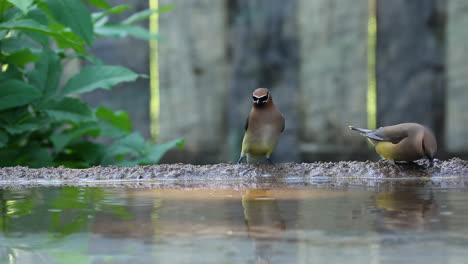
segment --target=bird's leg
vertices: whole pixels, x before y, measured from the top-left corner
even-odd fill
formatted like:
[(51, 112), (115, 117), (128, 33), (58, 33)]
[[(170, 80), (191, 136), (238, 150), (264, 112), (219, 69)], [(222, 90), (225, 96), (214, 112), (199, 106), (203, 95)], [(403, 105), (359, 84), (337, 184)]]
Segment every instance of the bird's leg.
[[(401, 169), (405, 169), (412, 168), (408, 166), (412, 166), (414, 168), (412, 169), (423, 170), (425, 169), (425, 167), (413, 161), (406, 161), (404, 162), (400, 162), (396, 163), (395, 161), (395, 165), (396, 165)], [(404, 167), (405, 166), (407, 167)]]
[(429, 162), (429, 166), (427, 167), (432, 168), (433, 168), (434, 164), (434, 159), (432, 158), (428, 158)]
[(271, 157), (267, 157), (266, 160), (270, 163), (268, 164), (273, 164), (273, 163), (270, 158)]
[(239, 159), (238, 158), (237, 164), (240, 164), (242, 160), (245, 156), (242, 152)]
[(408, 164), (410, 164), (415, 167), (417, 168), (415, 169), (421, 170), (425, 169), (425, 167), (413, 161), (409, 161)]
[(388, 160), (390, 164), (392, 164), (396, 169), (397, 167), (398, 171), (402, 171), (402, 169), (399, 164), (400, 163), (398, 163), (394, 160), (390, 159)]

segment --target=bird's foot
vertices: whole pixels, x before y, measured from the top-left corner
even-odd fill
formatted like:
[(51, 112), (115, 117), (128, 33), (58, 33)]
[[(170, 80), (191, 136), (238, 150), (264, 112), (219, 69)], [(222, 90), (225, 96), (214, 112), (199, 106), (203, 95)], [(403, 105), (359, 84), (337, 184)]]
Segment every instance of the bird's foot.
[(412, 169), (420, 170), (424, 170), (428, 169), (424, 166), (417, 163), (413, 161), (407, 161), (403, 162), (394, 162), (395, 165), (401, 170), (407, 170)]
[(429, 164), (427, 168), (433, 168), (434, 166), (434, 159), (432, 158), (428, 158)]
[(398, 170), (398, 171), (402, 171), (402, 168), (401, 168), (399, 163), (398, 163), (393, 160), (388, 160), (388, 162), (392, 165), (394, 165), (392, 166)]

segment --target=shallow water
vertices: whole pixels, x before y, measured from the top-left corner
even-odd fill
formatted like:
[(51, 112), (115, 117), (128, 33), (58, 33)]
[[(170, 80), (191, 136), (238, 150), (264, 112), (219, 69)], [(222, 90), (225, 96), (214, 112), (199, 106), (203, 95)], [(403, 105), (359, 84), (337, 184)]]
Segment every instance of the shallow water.
[(185, 187), (158, 189), (104, 188), (92, 187), (44, 187), (25, 189), (0, 189), (0, 263), (42, 264), (49, 263), (270, 263), (464, 263), (468, 258), (468, 189), (427, 187), (422, 184), (390, 184), (373, 187), (346, 186), (336, 187), (329, 184), (297, 187), (278, 186), (253, 189), (211, 189)]

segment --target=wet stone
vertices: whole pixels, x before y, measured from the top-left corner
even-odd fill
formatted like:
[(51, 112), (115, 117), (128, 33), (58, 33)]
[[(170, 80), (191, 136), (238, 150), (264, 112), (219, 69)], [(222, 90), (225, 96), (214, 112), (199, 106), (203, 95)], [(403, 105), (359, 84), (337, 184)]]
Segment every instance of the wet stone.
[(394, 181), (412, 181), (431, 182), (436, 185), (459, 186), (468, 183), (468, 161), (457, 158), (444, 161), (436, 160), (434, 167), (429, 168), (427, 162), (423, 160), (418, 161), (413, 164), (404, 164), (394, 165), (384, 160), (376, 162), (360, 162), (354, 161), (305, 163), (253, 164), (223, 164), (203, 165), (177, 164), (166, 164), (146, 166), (122, 167), (109, 166), (105, 167), (99, 166), (86, 169), (70, 169), (65, 167), (32, 169), (24, 167), (12, 167), (0, 168), (0, 185), (6, 187), (21, 186), (54, 185), (60, 185), (65, 183), (73, 185), (127, 185), (147, 187), (154, 185), (163, 185), (176, 182), (187, 184), (201, 184), (207, 187), (219, 187), (236, 185), (241, 186), (249, 186), (265, 183), (277, 183), (286, 184), (290, 183), (315, 184), (329, 183), (338, 184), (355, 184), (372, 185), (377, 182)]

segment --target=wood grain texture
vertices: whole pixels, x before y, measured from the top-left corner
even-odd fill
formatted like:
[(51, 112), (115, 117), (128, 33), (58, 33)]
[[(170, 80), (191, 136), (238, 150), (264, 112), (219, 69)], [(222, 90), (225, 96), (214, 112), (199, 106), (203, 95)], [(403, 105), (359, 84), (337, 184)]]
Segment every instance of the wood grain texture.
[(447, 47), (447, 97), (446, 136), (445, 140), (448, 152), (468, 152), (468, 62), (468, 52), (467, 48), (468, 44), (468, 37), (467, 33), (468, 27), (468, 2), (461, 0), (448, 0)]
[[(365, 144), (364, 140), (348, 130), (348, 125), (367, 126), (367, 116), (366, 100), (367, 92), (367, 29), (368, 15), (367, 0), (348, 1), (344, 0), (299, 0), (298, 16), (300, 43), (300, 92), (300, 114), (299, 118), (300, 128), (300, 139), (303, 144), (303, 151), (309, 154), (330, 154), (326, 158), (339, 159), (342, 154), (350, 158), (350, 154), (343, 151), (359, 151)], [(306, 161), (315, 157), (309, 158), (305, 157)]]
[(252, 106), (251, 94), (257, 88), (266, 88), (270, 90), (276, 106), (284, 114), (286, 121), (286, 128), (279, 140), (277, 147), (272, 156), (273, 162), (290, 162), (299, 160), (297, 141), (298, 59), (298, 43), (297, 29), (295, 17), (297, 10), (296, 0), (287, 1), (279, 0), (232, 0), (228, 2), (229, 16), (229, 51), (232, 65), (230, 79), (230, 94), (229, 115), (231, 151), (231, 159), (237, 159), (240, 152), (241, 141), (244, 133), (244, 122)]
[(432, 128), (439, 139), (443, 130), (444, 92), (444, 51), (445, 47), (443, 31), (444, 23), (442, 6), (438, 5), (439, 0), (393, 0), (391, 1), (378, 1), (377, 10), (377, 64), (376, 68), (377, 74), (378, 126), (384, 126), (407, 122), (417, 122)]
[(187, 1), (183, 0), (160, 0), (160, 6), (173, 5), (178, 7), (160, 15), (159, 26), (161, 38), (158, 43), (159, 51), (160, 101), (160, 135), (159, 140), (163, 142), (180, 137), (186, 138), (186, 146), (184, 151), (173, 155), (168, 161), (179, 161), (198, 163), (204, 163), (217, 162), (225, 160), (227, 126), (226, 117), (228, 99), (227, 81), (226, 28), (225, 22), (226, 16), (224, 1), (198, 0)]

